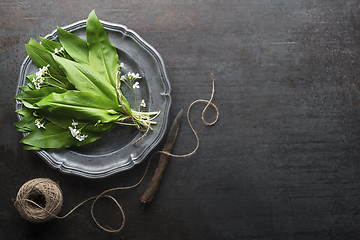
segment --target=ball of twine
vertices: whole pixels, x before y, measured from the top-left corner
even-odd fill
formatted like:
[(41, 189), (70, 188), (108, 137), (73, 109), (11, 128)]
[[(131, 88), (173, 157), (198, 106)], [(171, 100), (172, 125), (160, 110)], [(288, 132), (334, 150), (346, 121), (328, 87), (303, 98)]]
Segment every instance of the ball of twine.
[(39, 223), (48, 221), (54, 218), (60, 211), (62, 207), (63, 203), (63, 196), (60, 188), (58, 184), (51, 180), (46, 178), (36, 178), (25, 183), (19, 190), (17, 195), (16, 200), (14, 205), (19, 212), (22, 217), (27, 220), (35, 223)]

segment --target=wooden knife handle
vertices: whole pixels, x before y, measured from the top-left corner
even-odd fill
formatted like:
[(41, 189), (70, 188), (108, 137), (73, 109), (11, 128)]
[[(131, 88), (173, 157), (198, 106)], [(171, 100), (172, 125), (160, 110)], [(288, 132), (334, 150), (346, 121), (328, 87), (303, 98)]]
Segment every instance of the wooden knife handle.
[(166, 168), (168, 164), (169, 158), (170, 156), (166, 154), (162, 153), (159, 160), (154, 174), (152, 179), (147, 188), (143, 194), (140, 198), (140, 202), (144, 204), (151, 202), (155, 196), (160, 184), (160, 182), (163, 177)]

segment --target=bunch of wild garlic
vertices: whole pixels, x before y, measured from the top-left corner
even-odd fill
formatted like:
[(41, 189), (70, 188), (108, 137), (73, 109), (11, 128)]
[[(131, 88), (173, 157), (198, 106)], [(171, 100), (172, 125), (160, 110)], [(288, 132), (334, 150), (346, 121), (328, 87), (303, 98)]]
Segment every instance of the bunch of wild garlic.
[[(142, 131), (151, 129), (151, 124), (155, 124), (153, 118), (160, 112), (146, 112), (139, 110), (147, 106), (143, 99), (138, 107), (136, 101), (135, 90), (140, 87), (139, 82), (141, 78), (139, 74), (130, 72), (123, 74), (124, 65), (119, 63), (118, 55), (114, 46), (110, 41), (104, 28), (93, 10), (89, 15), (86, 24), (86, 32), (87, 42), (77, 36), (58, 27), (57, 31), (59, 42), (40, 37), (41, 44), (32, 38), (26, 45), (26, 49), (31, 60), (39, 67), (39, 71), (26, 77), (30, 81), (27, 85), (20, 87), (23, 91), (14, 98), (23, 103), (23, 108), (16, 112), (24, 117), (16, 125), (17, 130), (28, 133), (21, 141), (25, 149), (32, 150), (41, 150), (49, 148), (62, 148), (85, 145), (98, 139), (111, 130), (118, 124), (131, 125)], [(121, 88), (122, 84), (130, 88), (135, 99), (135, 109), (132, 109)]]

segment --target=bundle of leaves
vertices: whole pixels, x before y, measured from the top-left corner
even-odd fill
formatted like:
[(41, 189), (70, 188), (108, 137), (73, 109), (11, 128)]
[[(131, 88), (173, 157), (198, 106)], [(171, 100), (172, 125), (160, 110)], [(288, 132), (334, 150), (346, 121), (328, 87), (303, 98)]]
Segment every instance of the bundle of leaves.
[[(123, 65), (119, 63), (119, 58), (116, 49), (109, 39), (106, 31), (93, 10), (89, 15), (86, 24), (86, 41), (72, 33), (58, 27), (57, 32), (59, 42), (40, 37), (41, 44), (32, 38), (25, 46), (29, 56), (39, 69), (39, 71), (26, 77), (30, 81), (26, 86), (21, 86), (22, 92), (14, 97), (23, 103), (23, 107), (16, 112), (24, 117), (15, 124), (17, 130), (27, 133), (20, 141), (26, 150), (41, 150), (51, 148), (64, 148), (88, 144), (98, 139), (111, 130), (118, 124), (131, 125), (142, 131), (151, 129), (150, 125), (156, 123), (152, 121), (151, 117), (159, 112), (139, 112), (133, 88), (139, 87), (139, 83), (134, 81), (140, 78), (139, 74), (129, 73), (121, 75)], [(136, 106), (132, 109), (121, 87), (124, 82), (133, 92)]]

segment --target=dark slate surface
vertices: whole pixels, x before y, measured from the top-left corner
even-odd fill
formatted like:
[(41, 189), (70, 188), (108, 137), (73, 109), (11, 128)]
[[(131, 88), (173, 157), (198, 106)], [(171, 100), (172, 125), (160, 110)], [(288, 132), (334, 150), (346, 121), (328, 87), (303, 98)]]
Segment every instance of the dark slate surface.
[[(359, 153), (360, 25), (360, 1), (299, 0), (242, 0), (196, 1), (180, 0), (68, 1), (20, 1), (1, 0), (0, 5), (0, 137), (0, 239), (270, 239), (360, 239)], [(24, 151), (18, 142), (22, 135), (15, 131), (13, 124), (17, 121), (13, 99), (18, 81), (19, 70), (26, 53), (24, 45), (29, 39), (48, 34), (58, 26), (63, 26), (86, 18), (91, 9), (95, 9), (99, 19), (123, 24), (134, 30), (159, 51), (164, 60), (172, 88), (173, 103), (170, 114), (171, 121), (180, 109), (186, 109), (195, 99), (209, 99), (211, 91), (211, 71), (216, 77), (216, 90), (214, 101), (220, 111), (220, 119), (216, 125), (208, 127), (201, 123), (200, 114), (204, 104), (193, 106), (191, 118), (200, 138), (200, 147), (196, 155), (183, 159), (171, 159), (156, 199), (142, 212), (138, 199), (152, 177), (149, 173), (140, 186), (131, 190), (115, 192), (113, 196), (122, 204), (126, 215), (125, 227), (119, 234), (105, 233), (92, 222), (89, 204), (84, 205), (68, 218), (39, 225), (23, 221), (13, 206), (16, 193), (23, 183), (36, 177), (48, 177), (59, 183), (62, 188), (65, 200), (62, 215), (86, 198), (96, 195), (109, 188), (134, 184), (141, 178), (146, 166), (146, 161), (131, 170), (103, 179), (91, 180), (64, 174), (52, 169), (33, 152)], [(111, 202), (103, 199), (94, 211), (102, 224), (117, 228), (121, 221), (121, 216)], [(196, 141), (184, 119), (174, 151), (180, 154), (189, 152), (195, 147)], [(215, 113), (211, 109), (207, 115), (211, 121)], [(155, 160), (149, 171), (155, 170)]]

